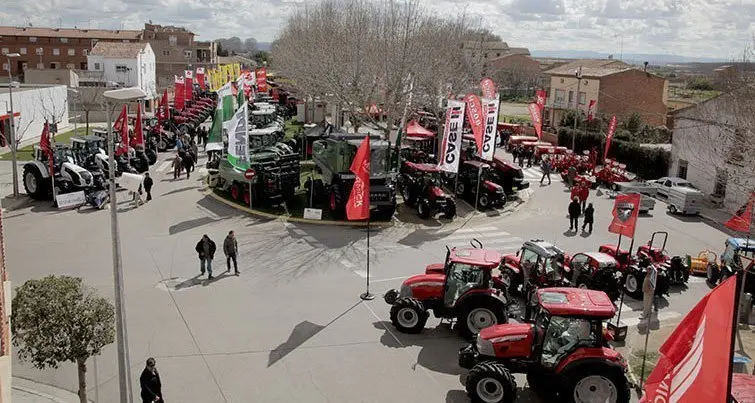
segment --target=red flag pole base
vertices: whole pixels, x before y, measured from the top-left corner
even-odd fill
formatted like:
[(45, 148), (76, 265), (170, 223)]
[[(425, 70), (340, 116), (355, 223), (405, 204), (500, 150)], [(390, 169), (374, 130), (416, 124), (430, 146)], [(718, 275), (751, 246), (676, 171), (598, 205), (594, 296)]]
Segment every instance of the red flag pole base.
[(365, 292), (360, 295), (360, 299), (363, 300), (373, 300), (375, 297), (375, 295), (369, 292)]

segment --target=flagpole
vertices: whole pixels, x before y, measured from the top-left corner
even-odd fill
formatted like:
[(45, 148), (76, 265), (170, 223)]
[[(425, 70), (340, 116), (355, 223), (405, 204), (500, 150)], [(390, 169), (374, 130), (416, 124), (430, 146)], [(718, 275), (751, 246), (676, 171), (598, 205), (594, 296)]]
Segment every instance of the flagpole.
[(376, 297), (370, 293), (370, 231), (370, 214), (368, 214), (367, 221), (367, 260), (366, 258), (367, 265), (366, 269), (367, 273), (366, 280), (366, 292), (360, 295), (360, 299), (365, 300), (372, 300)]
[[(727, 384), (727, 392), (730, 400), (732, 398), (731, 393), (733, 374), (733, 370), (734, 350), (738, 333), (739, 308), (740, 302), (741, 292), (737, 292), (734, 298), (733, 315), (730, 346), (728, 361)], [(744, 286), (746, 275), (746, 270), (743, 270), (735, 274), (737, 283), (735, 289), (738, 289)]]

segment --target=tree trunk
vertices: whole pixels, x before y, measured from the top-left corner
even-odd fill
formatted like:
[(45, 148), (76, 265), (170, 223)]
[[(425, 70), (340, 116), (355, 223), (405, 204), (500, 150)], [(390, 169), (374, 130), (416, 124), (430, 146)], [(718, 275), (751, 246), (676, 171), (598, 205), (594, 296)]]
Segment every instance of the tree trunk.
[(78, 395), (80, 399), (80, 403), (88, 403), (87, 395), (86, 378), (86, 358), (81, 358), (77, 360), (78, 374), (78, 382), (79, 384)]
[(86, 130), (85, 135), (88, 135), (89, 133), (89, 110), (85, 111)]

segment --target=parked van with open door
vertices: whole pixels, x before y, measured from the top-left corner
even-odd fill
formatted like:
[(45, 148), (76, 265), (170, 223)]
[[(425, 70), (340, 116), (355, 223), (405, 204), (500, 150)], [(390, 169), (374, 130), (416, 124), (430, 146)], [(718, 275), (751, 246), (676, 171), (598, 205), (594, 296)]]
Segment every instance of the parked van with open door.
[(668, 205), (668, 211), (673, 214), (678, 213), (689, 215), (698, 215), (703, 203), (704, 194), (698, 190), (685, 187), (674, 187), (667, 189), (668, 197), (667, 201)]

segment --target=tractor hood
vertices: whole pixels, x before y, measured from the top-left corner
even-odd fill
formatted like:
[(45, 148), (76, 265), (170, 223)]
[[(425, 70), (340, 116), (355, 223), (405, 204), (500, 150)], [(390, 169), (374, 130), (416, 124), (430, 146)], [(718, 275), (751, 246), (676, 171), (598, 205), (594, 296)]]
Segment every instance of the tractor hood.
[(481, 354), (501, 358), (525, 358), (531, 356), (534, 337), (533, 325), (526, 323), (495, 325), (484, 329), (479, 334), (477, 340), (477, 348)]
[(430, 189), (431, 194), (436, 198), (442, 198), (446, 196), (445, 192), (439, 187), (437, 186), (432, 186)]
[(490, 192), (502, 192), (503, 188), (499, 185), (491, 181), (487, 180), (482, 183), (485, 188)]
[(401, 294), (402, 297), (410, 296), (420, 300), (424, 300), (443, 297), (445, 281), (446, 276), (442, 274), (419, 274), (411, 277), (405, 280), (402, 285)]
[(445, 274), (445, 265), (441, 263), (434, 263), (436, 264), (431, 264), (426, 267), (425, 274), (441, 274), (441, 275)]

